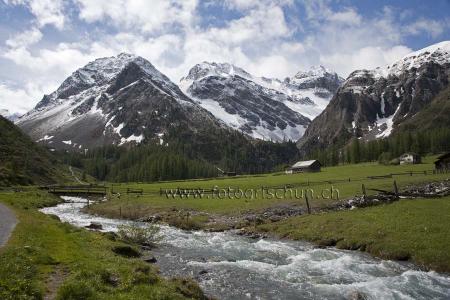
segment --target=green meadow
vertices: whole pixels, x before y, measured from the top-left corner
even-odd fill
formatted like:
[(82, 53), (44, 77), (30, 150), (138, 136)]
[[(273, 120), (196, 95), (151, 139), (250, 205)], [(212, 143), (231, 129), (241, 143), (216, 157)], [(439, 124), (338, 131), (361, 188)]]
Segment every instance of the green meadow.
[[(171, 211), (175, 209), (195, 212), (226, 215), (237, 215), (251, 211), (260, 211), (272, 207), (287, 205), (305, 206), (305, 200), (291, 197), (289, 192), (285, 198), (281, 199), (274, 197), (262, 196), (261, 187), (286, 188), (298, 189), (297, 195), (301, 195), (301, 190), (305, 191), (310, 189), (314, 191), (314, 198), (309, 200), (312, 207), (322, 207), (336, 201), (336, 192), (333, 199), (323, 199), (321, 195), (323, 190), (328, 191), (332, 188), (339, 191), (339, 199), (344, 199), (362, 194), (362, 184), (365, 185), (367, 194), (377, 193), (373, 189), (393, 190), (394, 179), (400, 189), (413, 185), (428, 182), (441, 180), (449, 177), (449, 174), (433, 174), (435, 156), (424, 158), (424, 163), (415, 165), (400, 165), (388, 166), (375, 163), (369, 163), (322, 168), (322, 172), (290, 174), (280, 173), (246, 176), (227, 177), (201, 180), (179, 181), (152, 183), (125, 183), (112, 185), (114, 192), (120, 194), (109, 195), (109, 201), (91, 207), (92, 212), (114, 217), (121, 216), (127, 218), (138, 218), (155, 213)], [(229, 188), (246, 190), (251, 189), (258, 191), (255, 197), (222, 197), (205, 194), (201, 197), (176, 197), (166, 196), (165, 190), (186, 189), (212, 189), (216, 187), (219, 190)], [(127, 189), (139, 189), (143, 191), (143, 195), (127, 194)], [(370, 179), (371, 176), (380, 176), (389, 174), (398, 174), (388, 178)], [(329, 196), (329, 192), (324, 192), (325, 196)]]

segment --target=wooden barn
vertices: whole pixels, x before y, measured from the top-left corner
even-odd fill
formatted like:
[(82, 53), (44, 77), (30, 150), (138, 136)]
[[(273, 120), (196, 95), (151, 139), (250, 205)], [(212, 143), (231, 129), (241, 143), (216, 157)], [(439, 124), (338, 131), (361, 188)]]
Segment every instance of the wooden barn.
[(436, 170), (450, 170), (450, 152), (449, 152), (438, 157), (436, 162), (434, 163), (435, 165)]
[(300, 173), (309, 172), (320, 172), (321, 170), (321, 163), (317, 160), (310, 160), (308, 161), (300, 161), (296, 163), (286, 170), (286, 174)]
[(399, 157), (399, 161), (401, 165), (404, 164), (420, 164), (421, 162), (421, 156), (415, 153), (405, 153)]

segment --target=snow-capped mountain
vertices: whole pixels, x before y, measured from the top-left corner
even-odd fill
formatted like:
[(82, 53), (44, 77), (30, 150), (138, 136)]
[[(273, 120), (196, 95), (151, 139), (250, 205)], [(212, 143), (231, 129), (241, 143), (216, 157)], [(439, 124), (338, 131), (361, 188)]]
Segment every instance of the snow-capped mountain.
[(339, 141), (348, 141), (352, 136), (365, 140), (388, 137), (398, 126), (426, 108), (439, 93), (448, 87), (450, 71), (450, 41), (444, 41), (409, 54), (393, 64), (372, 70), (357, 70), (350, 74), (322, 114), (313, 121), (306, 131), (304, 136), (298, 142), (299, 147), (305, 151), (318, 147), (325, 147)]
[(118, 56), (98, 59), (77, 70), (63, 82), (59, 88), (49, 95), (45, 95), (35, 108), (17, 121), (18, 125), (36, 141), (46, 143), (56, 148), (70, 148), (83, 149), (110, 144), (121, 145), (131, 143), (139, 143), (145, 140), (165, 143), (165, 137), (170, 131), (174, 132), (178, 130), (196, 132), (206, 127), (217, 127), (221, 126), (211, 114), (197, 105), (179, 89), (177, 85), (172, 82), (149, 62), (141, 57), (123, 53)]
[(214, 63), (204, 62), (194, 66), (189, 72), (187, 76), (181, 79), (180, 84), (183, 91), (202, 107), (209, 111), (217, 118), (230, 127), (241, 131), (255, 138), (277, 141), (288, 140), (296, 140), (301, 137), (312, 119), (316, 117), (324, 109), (342, 81), (338, 75), (327, 70), (322, 66), (313, 68), (306, 72), (300, 72), (291, 78), (287, 78), (283, 81), (276, 79), (253, 76), (243, 69), (227, 63)]

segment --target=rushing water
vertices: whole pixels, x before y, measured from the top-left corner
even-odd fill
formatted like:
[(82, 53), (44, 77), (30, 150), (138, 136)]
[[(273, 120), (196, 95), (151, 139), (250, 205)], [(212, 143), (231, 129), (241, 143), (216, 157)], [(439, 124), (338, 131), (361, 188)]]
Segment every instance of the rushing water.
[[(333, 248), (323, 249), (314, 248), (310, 243), (268, 239), (252, 240), (229, 232), (219, 233), (212, 233), (200, 231), (189, 232), (166, 226), (161, 226), (162, 240), (160, 247), (153, 252), (158, 261), (162, 274), (168, 276), (190, 276), (195, 278), (207, 294), (223, 299), (356, 299), (358, 293), (369, 299), (450, 299), (450, 277), (442, 274), (417, 270), (413, 265), (377, 259), (360, 252), (339, 250)], [(104, 231), (116, 231), (118, 225), (128, 222), (89, 215), (80, 211), (85, 203), (61, 203), (54, 207), (41, 209), (44, 213), (58, 215), (63, 222), (68, 222), (76, 226), (83, 227), (93, 222), (102, 223)], [(62, 197), (67, 201), (81, 200), (80, 198)]]

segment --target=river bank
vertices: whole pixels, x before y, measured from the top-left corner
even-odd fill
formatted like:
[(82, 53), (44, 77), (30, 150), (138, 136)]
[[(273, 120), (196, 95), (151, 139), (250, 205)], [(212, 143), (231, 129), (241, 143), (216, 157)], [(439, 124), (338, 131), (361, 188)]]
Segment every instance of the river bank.
[[(432, 272), (424, 272), (409, 263), (379, 260), (360, 252), (341, 250), (334, 248), (320, 249), (306, 242), (271, 239), (252, 239), (238, 235), (234, 232), (187, 231), (163, 225), (161, 229), (162, 240), (157, 248), (152, 251), (164, 276), (187, 276), (195, 278), (208, 295), (224, 299), (297, 299), (301, 298), (320, 299), (366, 299), (392, 298), (399, 295), (416, 299), (426, 299), (430, 296), (443, 300), (450, 291), (450, 277)], [(43, 212), (56, 215), (62, 220), (79, 227), (84, 227), (94, 222), (102, 225), (103, 231), (115, 231), (118, 225), (131, 221), (110, 219), (86, 214), (82, 211), (83, 203), (66, 203), (44, 209)]]
[[(239, 229), (240, 234), (254, 238), (269, 236), (279, 238), (309, 241), (320, 247), (335, 246), (341, 249), (365, 251), (374, 256), (386, 259), (412, 261), (423, 269), (450, 272), (450, 231), (450, 219), (447, 213), (449, 209), (448, 205), (450, 197), (405, 199), (391, 194), (381, 194), (365, 197), (358, 196), (350, 199), (333, 202), (327, 206), (312, 208), (313, 215), (308, 215), (305, 207), (297, 203), (276, 205), (257, 211), (250, 211), (232, 215), (174, 208), (150, 215), (145, 209), (140, 209), (138, 214), (126, 214), (126, 205), (121, 214), (124, 218), (153, 223), (164, 223), (186, 230), (204, 230), (214, 232)], [(431, 197), (437, 194), (441, 196), (450, 191), (450, 180), (444, 180), (431, 183), (411, 185), (401, 190), (402, 194)], [(97, 214), (112, 218), (120, 217), (109, 206), (109, 202), (89, 207), (86, 212)]]

